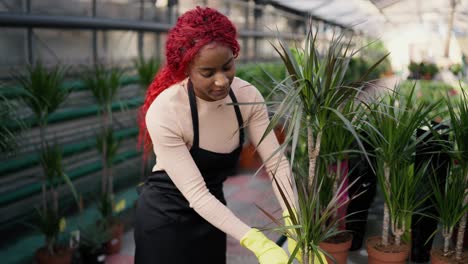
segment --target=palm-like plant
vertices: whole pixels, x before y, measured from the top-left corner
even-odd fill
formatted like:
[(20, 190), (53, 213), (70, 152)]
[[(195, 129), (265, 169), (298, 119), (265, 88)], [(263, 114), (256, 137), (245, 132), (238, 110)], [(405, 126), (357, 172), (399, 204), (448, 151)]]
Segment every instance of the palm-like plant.
[(68, 68), (58, 65), (50, 69), (46, 68), (41, 62), (37, 62), (36, 64), (28, 66), (24, 75), (15, 75), (14, 78), (20, 86), (22, 90), (22, 99), (29, 109), (30, 108), (38, 121), (40, 132), (41, 145), (43, 146), (45, 142), (45, 127), (47, 124), (47, 119), (50, 114), (56, 111), (59, 106), (64, 102), (72, 90), (63, 87), (63, 82)]
[(134, 60), (134, 65), (137, 70), (139, 78), (139, 82), (142, 88), (146, 91), (146, 89), (151, 83), (160, 66), (160, 61), (156, 58), (151, 58), (147, 60), (146, 61), (143, 57), (139, 57), (139, 58)]
[(113, 131), (109, 129), (109, 130), (105, 131), (101, 134), (97, 136), (97, 141), (96, 143), (98, 150), (101, 154), (105, 158), (104, 163), (107, 169), (107, 178), (108, 176), (107, 185), (107, 190), (104, 192), (110, 195), (113, 193), (113, 182), (112, 163), (117, 153), (120, 143), (116, 138)]
[[(465, 187), (468, 180), (468, 100), (467, 102), (468, 92), (464, 89), (462, 89), (462, 96), (454, 103), (448, 96), (446, 102), (447, 102), (450, 118), (450, 126), (452, 130), (453, 138), (455, 145), (455, 150), (453, 153), (454, 157), (458, 162), (465, 180)], [(458, 230), (456, 248), (456, 259), (461, 260), (463, 249), (463, 238), (466, 226), (467, 216), (465, 212), (460, 221)], [(464, 196), (464, 206), (467, 206), (468, 202), (468, 189), (465, 189)]]
[[(66, 100), (71, 90), (63, 87), (63, 83), (67, 69), (59, 65), (51, 69), (46, 68), (41, 62), (28, 66), (24, 75), (15, 75), (14, 78), (22, 90), (22, 100), (35, 116), (38, 122), (40, 131), (41, 153), (40, 162), (43, 169), (42, 192), (42, 207), (38, 209), (40, 218), (40, 228), (46, 238), (46, 243), (49, 253), (54, 254), (54, 246), (60, 225), (59, 202), (57, 189), (63, 180), (69, 185), (76, 201), (78, 201), (77, 195), (70, 180), (63, 171), (62, 162), (62, 153), (58, 146), (53, 146), (49, 147), (45, 138), (46, 132), (47, 122), (49, 115), (56, 111), (61, 104)], [(52, 207), (48, 206), (48, 199), (52, 199)]]
[(64, 180), (68, 186), (69, 186), (76, 202), (78, 205), (78, 197), (76, 191), (67, 175), (64, 173), (64, 169), (62, 163), (62, 151), (57, 145), (49, 146), (46, 142), (42, 151), (40, 160), (44, 174), (47, 180), (46, 191), (46, 195), (52, 200), (52, 206), (48, 208), (47, 203), (44, 203), (42, 208), (38, 210), (40, 218), (39, 227), (45, 236), (46, 246), (50, 254), (54, 255), (54, 248), (57, 241), (57, 237), (60, 231), (63, 220), (59, 210), (59, 197), (58, 188)]
[(109, 69), (102, 65), (96, 65), (90, 68), (83, 78), (83, 81), (86, 86), (91, 92), (100, 107), (100, 111), (102, 122), (101, 136), (99, 136), (97, 147), (102, 156), (103, 171), (101, 181), (101, 192), (109, 195), (113, 195), (112, 182), (111, 184), (112, 177), (110, 169), (111, 161), (107, 154), (114, 153), (117, 150), (108, 151), (108, 148), (116, 147), (107, 145), (109, 140), (113, 141), (113, 137), (111, 132), (113, 123), (112, 118), (112, 104), (117, 97), (123, 72), (119, 69), (115, 68)]
[[(364, 123), (363, 128), (366, 134), (366, 139), (370, 146), (374, 148), (377, 161), (377, 176), (385, 197), (384, 208), (384, 215), (381, 242), (383, 246), (389, 246), (389, 238), (390, 216), (391, 218), (392, 229), (396, 237), (396, 243), (400, 243), (400, 237), (405, 231), (407, 215), (405, 215), (415, 208), (414, 199), (417, 184), (420, 180), (420, 172), (415, 173), (412, 167), (416, 145), (421, 141), (423, 137), (416, 138), (415, 135), (417, 129), (425, 125), (435, 105), (417, 104), (414, 99), (414, 88), (407, 96), (400, 95), (397, 88), (379, 100), (368, 104), (368, 114)], [(406, 204), (399, 203), (401, 198)]]
[[(291, 144), (291, 162), (294, 168), (297, 147), (301, 145), (300, 139), (306, 137), (307, 149), (306, 157), (308, 170), (305, 174), (295, 173), (295, 180), (298, 191), (298, 209), (297, 213), (293, 205), (284, 197), (293, 228), (286, 233), (298, 242), (292, 255), (294, 256), (301, 248), (303, 256), (304, 264), (314, 260), (310, 256), (310, 252), (315, 255), (319, 254), (318, 244), (325, 239), (336, 233), (331, 229), (323, 230), (322, 226), (328, 221), (335, 221), (333, 216), (339, 202), (336, 194), (327, 205), (317, 196), (324, 181), (315, 178), (318, 170), (317, 162), (320, 154), (323, 133), (331, 117), (336, 115), (353, 134), (360, 143), (356, 133), (348, 119), (340, 111), (340, 107), (349, 100), (354, 100), (360, 88), (348, 87), (344, 85), (343, 80), (350, 58), (355, 54), (350, 51), (351, 41), (344, 41), (344, 35), (334, 36), (324, 54), (319, 54), (317, 43), (317, 34), (313, 35), (311, 25), (305, 40), (305, 49), (297, 47), (291, 49), (286, 42), (279, 38), (279, 47), (275, 47), (287, 70), (288, 75), (285, 80), (277, 84), (274, 91), (282, 93), (282, 99), (264, 135), (271, 132), (281, 119), (285, 117), (287, 129), (285, 143), (280, 146), (284, 149), (287, 144)], [(369, 71), (375, 68), (385, 57), (384, 57), (371, 67)]]
[[(353, 150), (353, 145), (356, 141), (355, 137), (346, 126), (347, 125), (353, 127), (356, 131), (361, 127), (362, 116), (364, 113), (362, 104), (355, 100), (347, 100), (338, 110), (348, 121), (345, 125), (339, 115), (332, 115), (324, 129), (322, 140), (320, 158), (328, 169), (323, 173), (332, 179), (332, 188), (329, 190), (321, 190), (325, 192), (338, 193), (344, 195), (343, 190), (338, 189), (341, 181), (347, 178), (347, 174), (349, 170), (347, 163), (349, 156), (355, 154), (356, 150)], [(335, 213), (335, 217), (338, 215), (338, 209)]]
[(441, 225), (442, 233), (444, 239), (443, 256), (449, 256), (450, 254), (449, 247), (454, 228), (468, 210), (468, 206), (464, 203), (465, 195), (466, 197), (465, 191), (468, 187), (461, 167), (452, 168), (452, 172), (448, 175), (450, 176), (445, 180), (445, 184), (441, 186), (439, 182), (440, 180), (435, 177), (431, 179), (431, 183), (433, 194), (434, 205), (438, 215), (437, 219)]

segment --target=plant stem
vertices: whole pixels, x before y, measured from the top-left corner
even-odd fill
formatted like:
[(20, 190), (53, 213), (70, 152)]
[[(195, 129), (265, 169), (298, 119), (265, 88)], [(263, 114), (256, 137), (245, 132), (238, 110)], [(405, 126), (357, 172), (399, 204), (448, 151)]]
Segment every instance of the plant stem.
[(397, 246), (400, 246), (401, 244), (401, 238), (405, 231), (405, 220), (402, 221), (401, 228), (399, 225), (398, 227), (398, 222), (396, 219), (392, 224), (392, 229), (393, 233), (395, 236), (395, 240), (394, 244)]
[(316, 162), (320, 151), (320, 144), (322, 133), (321, 131), (318, 132), (316, 137), (315, 144), (314, 144), (312, 128), (309, 120), (308, 131), (308, 143), (309, 165), (309, 174), (308, 189), (309, 193), (313, 192), (314, 181), (315, 175)]
[(446, 256), (449, 254), (449, 249), (450, 241), (451, 235), (452, 237), (453, 228), (450, 228), (444, 227), (442, 231), (442, 234), (444, 238), (444, 242), (443, 255)]
[[(338, 194), (338, 193), (343, 191), (342, 189), (338, 190), (339, 182), (340, 181), (342, 180), (342, 162), (341, 158), (338, 158), (337, 163), (337, 169), (336, 176), (333, 183), (333, 194), (337, 194), (338, 200), (339, 201), (342, 197), (343, 193), (342, 193)], [(334, 206), (336, 207), (333, 213), (335, 220), (338, 216), (338, 211), (340, 202), (339, 202)], [(341, 222), (344, 220), (342, 219), (340, 222)]]
[[(464, 235), (466, 227), (467, 217), (467, 213), (465, 213), (461, 219), (459, 223), (456, 246), (455, 249), (455, 259), (457, 260), (461, 260), (463, 249)], [(468, 195), (466, 195), (466, 194), (468, 190), (465, 190), (465, 196), (464, 203), (465, 207), (468, 202)], [(468, 179), (468, 175), (466, 175), (465, 179)]]
[(54, 187), (52, 188), (53, 202), (54, 210), (57, 215), (58, 213), (58, 201), (59, 203), (58, 195), (58, 191)]
[(306, 245), (303, 249), (303, 263), (309, 263), (309, 258), (310, 258), (309, 254), (309, 250), (308, 250)]
[(113, 194), (113, 181), (112, 168), (109, 167), (108, 170), (108, 194), (112, 196)]
[(102, 162), (103, 166), (102, 177), (102, 193), (105, 193), (108, 187), (107, 188), (108, 180), (108, 172), (107, 167), (108, 169), (107, 158), (107, 141), (108, 121), (108, 115), (106, 110), (103, 111), (103, 115), (102, 144)]
[[(382, 236), (382, 245), (384, 246), (388, 246), (389, 242), (388, 243), (389, 227), (390, 223), (389, 210), (388, 205), (386, 201), (384, 201), (384, 213), (383, 217)], [(384, 186), (387, 190), (388, 196), (390, 196), (390, 185), (389, 181), (390, 175), (390, 169), (387, 163), (384, 163), (384, 173), (385, 181)]]
[[(44, 171), (43, 180), (41, 184), (42, 198), (42, 203), (44, 212), (48, 211), (47, 210), (47, 186), (46, 188), (47, 175), (45, 175), (45, 169)], [(45, 124), (43, 120), (40, 120), (39, 123), (39, 130), (41, 146), (41, 151), (44, 152), (45, 148)]]

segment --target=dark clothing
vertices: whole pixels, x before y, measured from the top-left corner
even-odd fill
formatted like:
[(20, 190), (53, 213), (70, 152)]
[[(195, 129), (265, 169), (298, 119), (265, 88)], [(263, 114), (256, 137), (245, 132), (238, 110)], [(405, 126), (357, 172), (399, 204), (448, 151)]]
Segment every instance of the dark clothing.
[[(189, 203), (164, 171), (158, 171), (151, 174), (142, 187), (137, 204), (135, 230), (135, 242), (136, 246), (135, 259), (135, 264), (159, 264), (226, 263), (226, 234), (209, 223), (190, 207)], [(203, 177), (209, 190), (217, 199), (226, 204), (222, 185), (227, 176), (234, 175), (243, 142), (243, 120), (234, 93), (230, 89), (230, 94), (239, 125), (240, 145), (230, 153), (217, 153), (199, 148), (198, 115), (195, 96), (191, 82), (189, 81), (188, 90), (194, 133), (193, 145), (190, 151), (192, 157)]]

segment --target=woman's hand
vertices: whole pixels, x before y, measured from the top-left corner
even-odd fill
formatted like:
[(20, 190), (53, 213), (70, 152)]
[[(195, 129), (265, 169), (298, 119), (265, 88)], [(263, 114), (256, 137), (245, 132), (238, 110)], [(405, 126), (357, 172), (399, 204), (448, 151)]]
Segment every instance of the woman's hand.
[(275, 243), (269, 239), (261, 232), (257, 229), (253, 228), (248, 231), (240, 241), (241, 245), (250, 250), (256, 255), (260, 264), (284, 264), (288, 263), (289, 258), (282, 248)]

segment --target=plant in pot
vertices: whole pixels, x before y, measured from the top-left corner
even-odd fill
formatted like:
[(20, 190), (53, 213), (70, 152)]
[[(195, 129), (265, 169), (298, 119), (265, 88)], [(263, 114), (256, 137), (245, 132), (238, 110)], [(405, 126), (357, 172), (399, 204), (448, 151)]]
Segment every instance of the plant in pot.
[[(354, 53), (350, 51), (351, 41), (344, 41), (343, 35), (333, 37), (323, 55), (319, 54), (317, 44), (317, 35), (312, 33), (312, 26), (310, 26), (305, 41), (305, 48), (296, 47), (291, 49), (285, 41), (279, 38), (279, 47), (275, 47), (287, 70), (287, 75), (286, 79), (277, 84), (273, 92), (280, 92), (280, 102), (265, 133), (269, 134), (283, 117), (286, 121), (286, 132), (285, 141), (280, 147), (280, 152), (290, 144), (290, 162), (293, 168), (294, 180), (293, 186), (297, 188), (297, 204), (288, 201), (287, 196), (283, 199), (289, 210), (283, 213), (285, 221), (283, 226), (280, 221), (274, 221), (279, 225), (278, 229), (286, 233), (292, 258), (298, 255), (303, 263), (326, 263), (324, 258), (311, 257), (321, 255), (322, 250), (318, 245), (323, 241), (338, 234), (338, 219), (335, 215), (335, 211), (343, 205), (339, 198), (339, 192), (334, 193), (326, 202), (320, 195), (321, 189), (326, 184), (325, 177), (317, 177), (325, 168), (320, 159), (321, 145), (325, 128), (329, 123), (330, 117), (335, 116), (342, 121), (342, 125), (349, 129), (363, 150), (361, 142), (351, 123), (344, 114), (340, 113), (340, 109), (347, 101), (354, 100), (361, 87), (349, 87), (344, 85), (343, 80), (350, 58)], [(370, 67), (369, 72), (377, 66), (386, 56)], [(297, 150), (303, 150), (301, 158)], [(302, 169), (297, 171), (296, 162)], [(368, 73), (360, 78), (366, 79)], [(306, 164), (301, 164), (301, 159)]]
[(113, 198), (106, 194), (101, 194), (100, 199), (98, 203), (98, 209), (100, 213), (101, 217), (97, 222), (97, 225), (100, 225), (107, 230), (106, 231), (109, 235), (108, 240), (104, 243), (105, 249), (105, 253), (109, 255), (119, 253), (122, 245), (122, 238), (124, 231), (124, 225), (120, 218), (120, 213), (125, 209), (126, 205), (126, 200), (120, 200), (119, 202), (115, 203)]
[(453, 263), (455, 259), (455, 250), (450, 248), (450, 240), (453, 234), (454, 229), (468, 210), (468, 206), (464, 204), (466, 193), (465, 193), (468, 186), (461, 167), (457, 166), (452, 168), (450, 173), (444, 184), (439, 183), (440, 179), (433, 177), (431, 181), (432, 190), (434, 195), (433, 203), (438, 214), (437, 219), (438, 219), (441, 227), (443, 239), (444, 241), (442, 249), (438, 248), (434, 248), (431, 252), (431, 262), (435, 264)]
[(71, 263), (72, 253), (72, 249), (60, 244), (58, 238), (60, 233), (64, 231), (66, 222), (59, 209), (59, 194), (58, 189), (64, 180), (71, 189), (77, 204), (78, 204), (78, 198), (75, 190), (67, 175), (64, 173), (62, 163), (62, 153), (60, 149), (57, 145), (49, 146), (46, 142), (41, 154), (41, 163), (46, 179), (46, 192), (45, 196), (46, 202), (42, 203), (42, 207), (37, 209), (39, 216), (39, 221), (38, 226), (45, 237), (45, 242), (46, 246), (37, 250), (35, 258), (38, 263)]
[[(447, 242), (446, 238), (452, 231), (456, 223), (455, 220), (462, 214), (458, 222), (454, 256), (452, 256), (452, 260), (456, 263), (466, 261), (467, 256), (463, 248), (465, 233), (467, 215), (468, 199), (468, 110), (468, 93), (465, 89), (461, 89), (461, 97), (457, 99), (453, 99), (449, 96), (445, 97), (449, 113), (449, 126), (451, 129), (451, 140), (454, 144), (454, 150), (452, 153), (455, 165), (454, 171), (449, 179), (447, 184), (453, 184), (449, 181), (460, 181), (458, 186), (452, 186), (449, 193), (441, 193), (445, 199), (439, 202), (446, 203), (452, 202), (451, 206), (456, 206), (450, 213), (453, 219), (443, 219), (441, 218), (445, 243), (444, 246), (443, 256), (447, 257), (449, 253), (446, 247)], [(451, 197), (456, 195), (460, 195), (453, 199), (461, 199), (453, 202)], [(447, 208), (441, 208), (442, 211)], [(435, 254), (431, 255), (436, 258)]]
[(91, 92), (99, 106), (99, 111), (102, 121), (101, 132), (96, 138), (96, 147), (101, 155), (102, 165), (101, 188), (101, 195), (99, 201), (99, 207), (109, 230), (118, 230), (118, 232), (110, 232), (117, 236), (111, 238), (108, 249), (108, 254), (113, 254), (119, 252), (121, 244), (120, 242), (123, 231), (123, 223), (114, 219), (111, 221), (107, 218), (107, 208), (112, 208), (114, 203), (114, 194), (112, 164), (118, 150), (119, 142), (116, 138), (113, 131), (112, 105), (117, 98), (121, 80), (123, 73), (119, 68), (107, 68), (102, 65), (93, 65), (83, 77), (83, 81), (86, 86)]
[(71, 90), (63, 87), (63, 83), (67, 69), (59, 65), (49, 69), (40, 62), (35, 63), (37, 64), (27, 66), (25, 74), (14, 75), (14, 80), (18, 83), (21, 90), (21, 101), (30, 109), (38, 123), (39, 129), (40, 151), (40, 163), (43, 169), (43, 176), (41, 182), (41, 205), (38, 209), (39, 217), (39, 228), (45, 236), (45, 246), (39, 249), (36, 253), (36, 260), (39, 264), (44, 263), (70, 263), (72, 253), (70, 249), (66, 247), (59, 247), (57, 239), (60, 229), (60, 223), (65, 223), (59, 211), (59, 197), (58, 188), (61, 184), (63, 179), (70, 186), (73, 194), (76, 201), (78, 201), (76, 193), (69, 179), (63, 171), (62, 158), (62, 153), (58, 146), (49, 146), (46, 139), (48, 118), (67, 98)]
[[(362, 128), (367, 136), (363, 139), (375, 150), (376, 162), (376, 173), (384, 198), (384, 211), (382, 231), (382, 237), (370, 237), (367, 242), (367, 246), (369, 257), (369, 263), (405, 263), (409, 253), (409, 246), (402, 241), (402, 235), (406, 233), (411, 220), (411, 215), (428, 196), (426, 195), (418, 194), (421, 180), (426, 166), (415, 168), (414, 161), (416, 146), (424, 136), (416, 137), (416, 130), (426, 124), (430, 117), (434, 106), (415, 102), (414, 87), (408, 95), (400, 94), (397, 88), (380, 99), (367, 104), (368, 111)], [(391, 224), (393, 237), (389, 237), (389, 228)]]
[[(348, 190), (355, 182), (350, 183), (348, 177), (348, 173), (355, 168), (349, 168), (349, 160), (352, 155), (359, 154), (359, 151), (353, 150), (355, 142), (355, 137), (349, 130), (338, 116), (330, 116), (327, 124), (324, 129), (321, 146), (320, 163), (321, 169), (317, 177), (325, 177), (320, 192), (326, 204), (335, 195), (340, 201), (341, 207), (337, 206), (333, 213), (333, 218), (337, 221), (340, 232), (335, 236), (329, 238), (321, 243), (320, 247), (333, 256), (337, 264), (343, 264), (347, 263), (348, 252), (352, 243), (352, 233), (346, 230), (347, 205), (350, 200), (360, 195), (360, 193), (349, 194)], [(339, 109), (340, 113), (349, 120), (349, 125), (357, 130), (360, 126), (359, 122), (362, 120), (363, 109), (361, 104), (353, 100), (349, 100), (342, 105)], [(333, 261), (328, 259), (330, 263)]]

